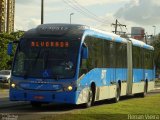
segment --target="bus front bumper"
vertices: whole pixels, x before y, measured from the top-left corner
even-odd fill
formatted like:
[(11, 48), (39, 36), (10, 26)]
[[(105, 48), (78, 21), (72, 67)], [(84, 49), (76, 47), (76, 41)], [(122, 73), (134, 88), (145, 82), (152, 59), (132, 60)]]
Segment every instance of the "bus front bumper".
[(23, 90), (11, 89), (10, 92), (9, 97), (10, 95), (10, 100), (13, 101), (33, 101), (37, 102), (52, 103), (61, 103), (76, 104), (76, 91), (72, 91), (68, 92), (69, 91), (63, 92), (47, 91), (37, 91), (27, 90)]

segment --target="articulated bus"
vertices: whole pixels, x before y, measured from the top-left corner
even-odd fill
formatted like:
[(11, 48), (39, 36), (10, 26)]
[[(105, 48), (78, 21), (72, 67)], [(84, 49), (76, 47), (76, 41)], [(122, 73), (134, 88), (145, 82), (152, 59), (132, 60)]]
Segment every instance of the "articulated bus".
[[(17, 43), (18, 43), (12, 67), (12, 72), (10, 86), (10, 101), (30, 101), (33, 106), (39, 106), (44, 103), (55, 103), (80, 104), (84, 104), (87, 108), (94, 104), (94, 102), (106, 99), (113, 99), (114, 102), (118, 102), (121, 96), (131, 95), (135, 94), (139, 96), (144, 97), (146, 93), (154, 88), (155, 72), (153, 58), (153, 53), (154, 49), (153, 47), (142, 42), (131, 38), (126, 39), (112, 33), (109, 33), (78, 24), (43, 24), (26, 32), (23, 36)], [(13, 42), (8, 45), (8, 54), (11, 54)]]

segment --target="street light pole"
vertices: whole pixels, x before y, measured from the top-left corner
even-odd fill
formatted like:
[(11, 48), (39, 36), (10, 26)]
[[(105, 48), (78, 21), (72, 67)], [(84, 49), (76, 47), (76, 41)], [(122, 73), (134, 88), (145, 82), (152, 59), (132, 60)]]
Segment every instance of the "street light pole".
[(154, 29), (154, 39), (155, 41), (156, 30), (156, 26), (155, 25), (151, 27), (155, 28)]
[(70, 25), (71, 23), (71, 16), (75, 14), (74, 13), (70, 13)]
[(44, 0), (41, 0), (41, 24), (43, 24), (44, 18)]

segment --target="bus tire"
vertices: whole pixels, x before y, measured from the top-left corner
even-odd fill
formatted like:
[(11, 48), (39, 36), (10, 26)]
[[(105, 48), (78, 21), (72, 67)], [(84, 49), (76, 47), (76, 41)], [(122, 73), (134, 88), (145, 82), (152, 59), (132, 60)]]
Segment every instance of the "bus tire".
[(31, 101), (31, 106), (34, 108), (40, 108), (42, 104), (41, 102), (37, 102)]
[(120, 88), (119, 84), (117, 84), (116, 93), (115, 98), (113, 100), (114, 104), (115, 103), (119, 102), (120, 98), (121, 89)]
[(139, 93), (139, 97), (145, 98), (144, 97), (146, 96), (147, 92), (147, 86), (146, 81), (144, 87), (144, 92), (143, 93)]
[(89, 91), (88, 100), (86, 104), (85, 102), (85, 107), (87, 108), (92, 106), (93, 102), (93, 95), (94, 97), (93, 92), (91, 88)]

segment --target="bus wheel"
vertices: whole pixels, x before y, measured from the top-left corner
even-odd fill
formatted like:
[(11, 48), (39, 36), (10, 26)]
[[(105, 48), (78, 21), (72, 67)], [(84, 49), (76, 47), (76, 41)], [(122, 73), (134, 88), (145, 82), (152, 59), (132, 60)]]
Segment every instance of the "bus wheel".
[(147, 92), (147, 84), (145, 82), (144, 88), (144, 92), (143, 93), (139, 93), (138, 96), (138, 97), (142, 97), (142, 98), (146, 96)]
[(121, 91), (118, 83), (116, 90), (116, 94), (114, 99), (113, 100), (114, 103), (117, 103), (120, 99), (120, 95)]
[(85, 107), (87, 108), (92, 106), (93, 100), (93, 92), (90, 88), (89, 92), (88, 99), (87, 103), (85, 103)]
[(35, 102), (31, 101), (31, 103), (32, 107), (37, 108), (41, 107), (42, 103), (41, 105), (41, 102)]

